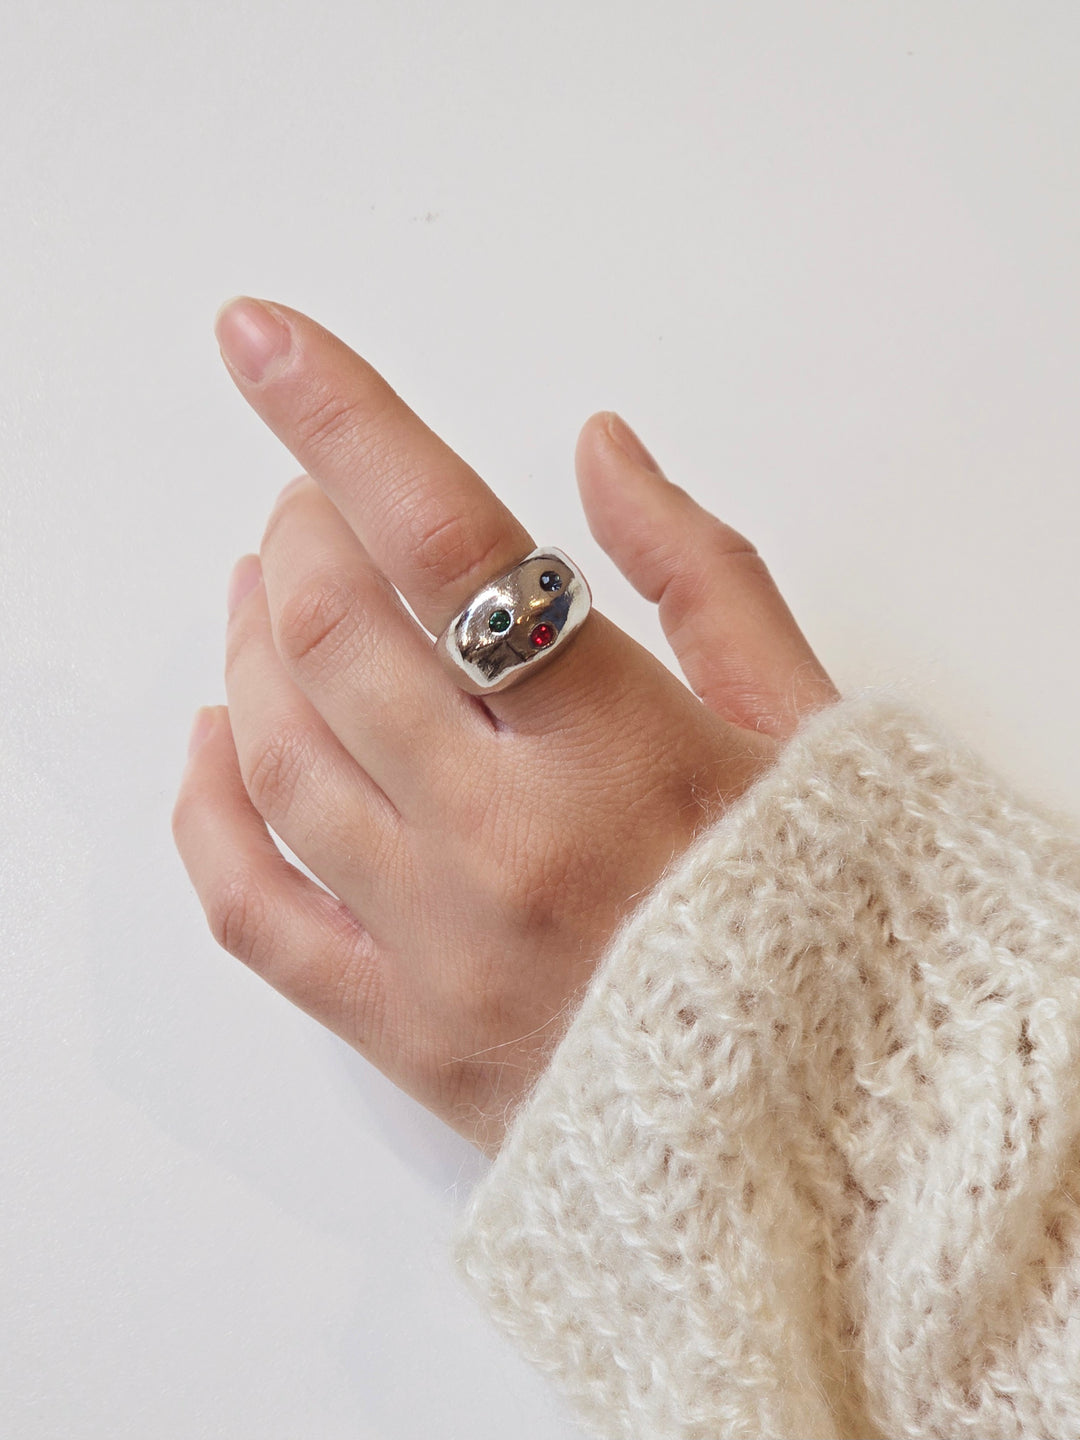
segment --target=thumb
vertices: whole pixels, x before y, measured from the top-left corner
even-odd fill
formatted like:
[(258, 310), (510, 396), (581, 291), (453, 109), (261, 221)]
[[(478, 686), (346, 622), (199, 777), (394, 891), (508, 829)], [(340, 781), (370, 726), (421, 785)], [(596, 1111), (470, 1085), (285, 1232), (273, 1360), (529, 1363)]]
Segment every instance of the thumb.
[(578, 439), (575, 458), (579, 489), (591, 534), (637, 590), (658, 605), (660, 622), (690, 686), (712, 710), (736, 725), (784, 738), (794, 730), (801, 716), (836, 700), (839, 694), (810, 647), (754, 545), (701, 506), (685, 490), (666, 479), (638, 438), (614, 412), (597, 412), (585, 423)]

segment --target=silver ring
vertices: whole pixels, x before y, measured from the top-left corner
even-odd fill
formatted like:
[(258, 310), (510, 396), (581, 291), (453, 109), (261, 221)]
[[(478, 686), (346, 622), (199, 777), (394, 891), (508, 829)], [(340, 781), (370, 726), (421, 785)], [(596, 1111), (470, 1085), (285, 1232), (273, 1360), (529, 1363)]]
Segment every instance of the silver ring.
[(479, 589), (435, 641), (436, 654), (461, 688), (472, 694), (489, 694), (506, 688), (551, 659), (568, 644), (591, 610), (591, 593), (580, 571), (562, 551), (552, 548), (537, 548), (508, 570), (494, 578)]

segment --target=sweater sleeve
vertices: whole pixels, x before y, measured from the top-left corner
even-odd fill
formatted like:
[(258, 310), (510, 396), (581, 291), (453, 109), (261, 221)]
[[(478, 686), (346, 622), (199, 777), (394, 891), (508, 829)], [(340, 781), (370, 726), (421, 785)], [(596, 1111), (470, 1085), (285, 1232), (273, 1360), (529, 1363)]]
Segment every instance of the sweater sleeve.
[(569, 1398), (586, 1433), (608, 1440), (724, 1440), (1079, 1437), (1080, 1423), (1080, 835), (1065, 818), (1020, 797), (967, 746), (900, 693), (873, 689), (842, 700), (804, 721), (766, 773), (678, 857), (614, 935), (553, 1055), (457, 1220), (453, 1253), (460, 1275), (497, 1325)]

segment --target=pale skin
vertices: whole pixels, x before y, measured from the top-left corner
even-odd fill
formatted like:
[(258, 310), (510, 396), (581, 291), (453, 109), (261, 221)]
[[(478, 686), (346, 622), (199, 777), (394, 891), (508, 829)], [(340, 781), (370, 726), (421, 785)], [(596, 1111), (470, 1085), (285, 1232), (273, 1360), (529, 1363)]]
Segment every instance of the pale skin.
[[(490, 1156), (556, 1043), (617, 925), (696, 836), (762, 773), (801, 718), (838, 697), (753, 545), (664, 476), (611, 412), (594, 413), (579, 432), (574, 465), (590, 533), (658, 612), (687, 684), (595, 607), (578, 634), (516, 685), (482, 698), (464, 693), (434, 658), (432, 640), (480, 586), (540, 543), (561, 545), (558, 523), (535, 540), (473, 469), (427, 427), (370, 364), (312, 319), (284, 305), (243, 298), (222, 307), (215, 328), (224, 361), (242, 395), (294, 456), (303, 472), (277, 499), (259, 546), (233, 570), (226, 640), (226, 705), (200, 710), (173, 814), (175, 841), (218, 944), (359, 1051), (395, 1083)], [(322, 883), (318, 886), (280, 853), (271, 829)], [(281, 348), (270, 358), (254, 342), (277, 335)]]

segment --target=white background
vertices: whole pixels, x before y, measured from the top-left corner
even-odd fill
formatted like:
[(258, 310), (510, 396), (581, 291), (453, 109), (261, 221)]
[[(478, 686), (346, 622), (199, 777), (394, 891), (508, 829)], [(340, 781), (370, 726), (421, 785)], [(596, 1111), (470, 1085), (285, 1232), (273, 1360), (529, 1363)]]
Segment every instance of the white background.
[(673, 663), (651, 612), (596, 549), (581, 518), (571, 460), (578, 427), (594, 409), (618, 408), (677, 480), (756, 542), (840, 688), (899, 678), (1035, 797), (1080, 814), (1076, 648), (1080, 337), (1080, 11), (1074, 3), (522, 3), (73, 1), (6, 7), (0, 75), (0, 620), (2, 624), (0, 955), (0, 1431), (6, 1437), (274, 1440), (553, 1440), (578, 1433), (548, 1386), (497, 1336), (451, 1272), (445, 1246), (456, 1208), (483, 1166), (456, 1136), (214, 945), (171, 842), (169, 818), (193, 708), (220, 701), (225, 584), (233, 559), (256, 546), (273, 497), (298, 466), (242, 401), (220, 362), (210, 323), (223, 299), (244, 291), (302, 308), (352, 343), (498, 489), (534, 533), (580, 558), (601, 607)]

